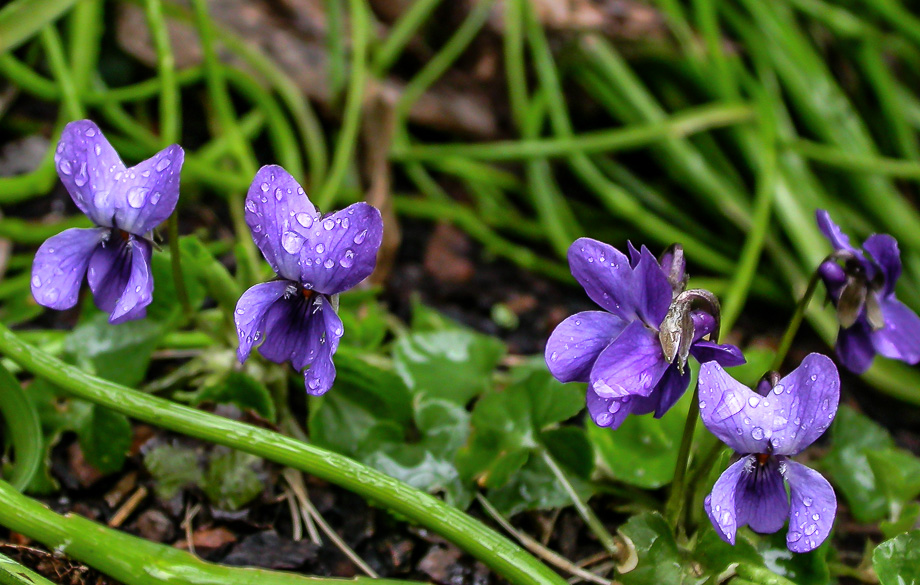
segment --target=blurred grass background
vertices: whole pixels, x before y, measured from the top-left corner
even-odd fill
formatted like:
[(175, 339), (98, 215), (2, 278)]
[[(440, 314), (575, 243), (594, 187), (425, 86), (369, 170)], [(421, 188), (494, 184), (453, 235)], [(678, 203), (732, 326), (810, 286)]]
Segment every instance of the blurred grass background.
[[(0, 285), (0, 319), (9, 324), (26, 322), (41, 312), (28, 295), (31, 255), (42, 240), (66, 227), (86, 225), (86, 219), (48, 201), (57, 184), (52, 152), (61, 128), (70, 120), (89, 116), (99, 123), (127, 162), (135, 162), (176, 141), (187, 148), (179, 220), (192, 229), (202, 207), (227, 222), (235, 237), (217, 235), (217, 250), (234, 250), (240, 283), (252, 282), (263, 268), (242, 218), (242, 198), (258, 165), (278, 162), (301, 180), (313, 200), (324, 212), (363, 198), (383, 209), (388, 226), (382, 261), (384, 272), (398, 252), (400, 218), (450, 223), (480, 243), (488, 254), (576, 288), (565, 263), (566, 249), (575, 238), (588, 235), (622, 247), (627, 239), (659, 250), (675, 241), (684, 244), (695, 286), (709, 287), (722, 297), (726, 330), (746, 311), (739, 330), (746, 340), (761, 336), (758, 327), (786, 322), (816, 265), (831, 250), (815, 226), (814, 210), (823, 207), (858, 241), (873, 232), (887, 232), (899, 239), (905, 268), (898, 295), (915, 310), (920, 309), (920, 215), (914, 201), (920, 170), (920, 23), (916, 3), (893, 0), (464, 0), (364, 0), (192, 1), (14, 0), (0, 10), (0, 143), (0, 201), (5, 275)], [(920, 405), (920, 373), (880, 358), (864, 378), (878, 390)], [(811, 326), (830, 345), (837, 334), (834, 316), (817, 300), (807, 314)]]

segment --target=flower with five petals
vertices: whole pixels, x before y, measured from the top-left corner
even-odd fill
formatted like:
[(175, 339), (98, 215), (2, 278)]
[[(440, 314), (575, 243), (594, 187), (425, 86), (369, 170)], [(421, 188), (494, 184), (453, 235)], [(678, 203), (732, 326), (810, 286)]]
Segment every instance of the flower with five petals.
[(151, 272), (151, 232), (172, 213), (178, 200), (180, 172), (184, 159), (184, 151), (177, 145), (172, 145), (132, 168), (126, 167), (96, 124), (88, 120), (70, 122), (64, 129), (54, 157), (58, 174), (77, 207), (95, 223), (96, 228), (71, 228), (45, 241), (37, 252), (32, 266), (31, 289), (35, 300), (43, 306), (60, 310), (71, 308), (77, 303), (80, 287), (86, 274), (97, 307), (111, 314), (109, 320), (113, 324), (144, 317), (152, 299), (153, 283)]
[(322, 395), (332, 386), (336, 373), (332, 359), (344, 330), (337, 312), (337, 294), (353, 287), (372, 273), (382, 238), (383, 226), (380, 211), (367, 203), (356, 203), (340, 211), (324, 216), (318, 212), (296, 180), (279, 165), (262, 167), (257, 173), (246, 196), (245, 217), (255, 242), (279, 279), (253, 286), (240, 297), (234, 314), (239, 340), (238, 357), (241, 363), (247, 359), (253, 347), (260, 343), (259, 350), (266, 359), (278, 363), (289, 361), (299, 371), (303, 371), (307, 393), (314, 395)]

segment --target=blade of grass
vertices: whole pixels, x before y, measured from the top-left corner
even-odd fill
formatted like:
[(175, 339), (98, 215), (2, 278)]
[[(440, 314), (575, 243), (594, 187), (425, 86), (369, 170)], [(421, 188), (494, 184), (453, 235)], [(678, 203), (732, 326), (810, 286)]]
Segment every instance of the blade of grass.
[(46, 26), (54, 21), (73, 7), (77, 0), (13, 0), (0, 11), (0, 53), (11, 51), (38, 33)]

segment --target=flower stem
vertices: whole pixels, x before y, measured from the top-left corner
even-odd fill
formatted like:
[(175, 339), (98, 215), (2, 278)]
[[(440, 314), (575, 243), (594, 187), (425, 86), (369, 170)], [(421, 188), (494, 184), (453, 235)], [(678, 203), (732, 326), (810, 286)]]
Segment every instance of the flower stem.
[[(104, 526), (75, 514), (61, 516), (38, 502), (20, 494), (8, 483), (0, 481), (0, 524), (45, 544), (49, 548), (68, 555), (89, 565), (122, 582), (132, 585), (159, 585), (166, 583), (185, 585), (219, 585), (229, 583), (259, 583), (263, 585), (324, 585), (345, 584), (364, 585), (372, 581), (361, 576), (350, 580), (310, 577), (262, 569), (221, 566), (201, 560), (188, 552), (165, 545), (148, 541)], [(374, 584), (408, 585), (409, 581), (373, 580)], [(0, 572), (0, 584), (5, 582)]]
[(578, 494), (554, 459), (546, 450), (541, 448), (539, 453), (558, 481), (570, 497), (576, 510), (592, 532), (599, 540), (604, 548), (612, 555), (617, 558), (622, 552), (617, 540), (606, 528), (587, 503)]
[(694, 389), (676, 461), (674, 476), (671, 487), (669, 498), (666, 504), (665, 515), (670, 525), (678, 532), (682, 524), (682, 511), (684, 500), (684, 490), (692, 443), (699, 412), (699, 389), (697, 384)]
[(515, 544), (468, 515), (427, 494), (340, 454), (264, 429), (191, 408), (92, 376), (25, 343), (5, 326), (0, 325), (0, 351), (23, 368), (61, 387), (72, 395), (124, 414), (132, 418), (193, 437), (243, 451), (310, 474), (348, 489), (442, 536), (484, 563), (513, 584), (564, 585), (565, 581), (542, 563)]
[(793, 340), (800, 326), (809, 303), (815, 292), (819, 279), (819, 271), (816, 269), (811, 276), (806, 289), (802, 297), (797, 304), (795, 311), (780, 342), (773, 362), (771, 366), (771, 371), (779, 371), (791, 346)]

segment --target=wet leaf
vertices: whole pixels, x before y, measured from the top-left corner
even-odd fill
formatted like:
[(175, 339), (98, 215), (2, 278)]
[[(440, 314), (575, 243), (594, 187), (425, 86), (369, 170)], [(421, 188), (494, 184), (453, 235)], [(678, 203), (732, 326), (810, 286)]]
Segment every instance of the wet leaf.
[(871, 522), (880, 520), (888, 514), (888, 507), (883, 486), (876, 478), (869, 461), (869, 453), (886, 451), (894, 447), (894, 442), (885, 429), (849, 407), (841, 405), (830, 431), (832, 448), (818, 464), (830, 477), (834, 484), (845, 497), (854, 516), (859, 522)]
[[(37, 409), (27, 396), (19, 381), (4, 367), (0, 364), (0, 419), (10, 441), (2, 444), (14, 448), (15, 456), (10, 474), (6, 479), (18, 490), (24, 490), (40, 470), (43, 456), (43, 448), (41, 423)], [(0, 431), (0, 440), (4, 439), (4, 431)], [(5, 453), (0, 448), (0, 461)]]
[(271, 394), (264, 384), (244, 372), (236, 371), (230, 371), (218, 382), (205, 387), (190, 396), (192, 404), (196, 406), (207, 401), (223, 404), (233, 404), (242, 410), (251, 409), (267, 420), (274, 422), (276, 417), (275, 406)]
[[(476, 480), (483, 486), (497, 488), (506, 484), (514, 473), (525, 465), (532, 451), (541, 447), (543, 440), (554, 435), (540, 435), (543, 431), (577, 414), (584, 406), (583, 389), (576, 385), (566, 385), (557, 381), (542, 367), (523, 366), (512, 372), (513, 382), (504, 389), (491, 391), (481, 397), (474, 407), (471, 420), (473, 431), (468, 445), (458, 454), (457, 463), (465, 477)], [(573, 449), (570, 444), (582, 439), (573, 435), (558, 435), (558, 453), (567, 455), (580, 448), (588, 448), (573, 461), (578, 469), (591, 467), (591, 448), (583, 440)]]
[(616, 431), (596, 426), (589, 420), (585, 421), (588, 437), (596, 449), (603, 464), (600, 468), (602, 474), (635, 486), (652, 489), (664, 486), (672, 481), (679, 445), (687, 415), (687, 408), (692, 394), (688, 391), (675, 406), (659, 420), (650, 415), (629, 416)]
[(260, 494), (264, 488), (264, 484), (258, 473), (254, 469), (257, 465), (261, 466), (262, 460), (258, 457), (241, 451), (218, 448), (211, 458), (209, 466), (203, 481), (202, 487), (211, 502), (219, 508), (231, 511), (240, 509)]
[(785, 528), (771, 535), (764, 535), (761, 539), (758, 548), (767, 569), (799, 585), (826, 585), (830, 580), (830, 573), (827, 563), (827, 554), (830, 547), (830, 539), (826, 540), (821, 546), (809, 553), (795, 553), (787, 549)]
[(699, 565), (704, 574), (713, 577), (718, 577), (736, 563), (744, 563), (759, 566), (763, 564), (762, 559), (752, 544), (743, 538), (737, 538), (735, 545), (728, 544), (717, 535), (707, 518), (700, 531), (694, 551), (694, 558)]
[(108, 323), (108, 315), (98, 312), (68, 335), (64, 343), (65, 352), (71, 356), (79, 367), (108, 380), (129, 386), (135, 386), (144, 379), (153, 352), (156, 348), (163, 333), (163, 329), (161, 325), (148, 319), (128, 322), (114, 326)]
[(394, 363), (397, 372), (414, 395), (447, 400), (463, 405), (490, 388), (493, 370), (501, 360), (505, 352), (505, 345), (498, 339), (465, 330), (446, 330), (406, 335), (397, 341), (394, 351)]
[(891, 510), (896, 512), (900, 510), (904, 503), (914, 500), (920, 493), (920, 460), (908, 451), (893, 448), (885, 450), (866, 452), (870, 467), (878, 481), (881, 489), (888, 501)]
[[(180, 315), (182, 308), (179, 304), (172, 269), (172, 262), (169, 250), (163, 250), (158, 253), (154, 254), (151, 260), (151, 271), (156, 287), (152, 302), (147, 308), (147, 319), (164, 324), (174, 322)], [(199, 264), (196, 258), (186, 248), (180, 248), (181, 265), (186, 292), (193, 309), (198, 309), (204, 301), (205, 291), (197, 275), (199, 270)], [(191, 236), (187, 236), (182, 239), (191, 238), (198, 239)]]
[(113, 473), (121, 470), (132, 442), (132, 433), (131, 426), (127, 418), (121, 414), (97, 405), (92, 405), (87, 416), (77, 424), (76, 429), (81, 448), (86, 459), (90, 464), (104, 474)]
[(668, 524), (660, 514), (652, 512), (632, 517), (619, 531), (630, 540), (638, 556), (638, 564), (632, 571), (620, 575), (619, 580), (624, 585), (656, 585), (667, 583), (693, 584), (702, 580), (693, 577), (688, 566), (686, 566)]
[(444, 400), (427, 400), (419, 404), (415, 417), (415, 428), (420, 438), (416, 441), (410, 441), (407, 436), (408, 429), (392, 422), (383, 421), (370, 430), (359, 451), (357, 459), (391, 476), (429, 493), (443, 493), (447, 502), (462, 509), (468, 506), (473, 496), (471, 488), (461, 477), (454, 463), (457, 451), (466, 440), (469, 432), (469, 414), (463, 407)]
[(199, 485), (203, 479), (203, 474), (198, 462), (199, 457), (196, 451), (190, 448), (170, 445), (160, 445), (148, 452), (144, 458), (144, 465), (155, 480), (155, 489), (159, 497), (168, 500), (185, 487)]
[(878, 526), (886, 538), (892, 538), (900, 533), (908, 531), (915, 526), (920, 518), (920, 503), (916, 502), (912, 502), (907, 504), (902, 508), (898, 517), (895, 521), (882, 521)]
[[(572, 502), (571, 498), (553, 474), (551, 470), (540, 456), (531, 456), (521, 468), (511, 475), (509, 481), (500, 488), (490, 489), (487, 494), (489, 500), (504, 516), (510, 516), (526, 510), (544, 510), (570, 506)], [(567, 474), (568, 479), (582, 499), (587, 500), (593, 493), (592, 485), (573, 474)]]
[(872, 554), (873, 565), (881, 585), (920, 585), (920, 531), (915, 530), (900, 535), (879, 545)]

